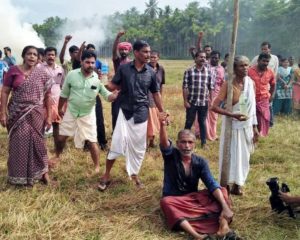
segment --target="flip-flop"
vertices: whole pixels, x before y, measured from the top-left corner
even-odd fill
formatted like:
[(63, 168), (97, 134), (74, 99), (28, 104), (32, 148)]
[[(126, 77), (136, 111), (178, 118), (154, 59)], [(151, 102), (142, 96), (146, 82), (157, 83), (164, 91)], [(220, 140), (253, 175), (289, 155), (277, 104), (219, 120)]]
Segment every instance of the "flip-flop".
[(109, 186), (111, 182), (110, 180), (104, 181), (105, 180), (101, 180), (97, 187), (99, 191), (105, 191)]
[(219, 239), (217, 240), (241, 240), (241, 238), (237, 236), (237, 234), (233, 231), (229, 231), (231, 232), (228, 232), (225, 236), (217, 238)]

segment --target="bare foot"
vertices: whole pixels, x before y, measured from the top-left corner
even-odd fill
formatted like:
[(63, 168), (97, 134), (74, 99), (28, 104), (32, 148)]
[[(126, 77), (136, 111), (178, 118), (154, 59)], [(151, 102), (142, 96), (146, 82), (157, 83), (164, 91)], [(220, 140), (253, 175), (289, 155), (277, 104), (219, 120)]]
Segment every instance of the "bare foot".
[(96, 174), (100, 173), (100, 166), (95, 166), (95, 172)]
[(220, 217), (219, 221), (220, 227), (219, 225), (219, 229), (217, 233), (217, 236), (221, 237), (225, 236), (229, 231), (230, 233), (230, 229), (227, 221), (224, 217)]
[(51, 181), (49, 176), (48, 172), (44, 174), (42, 178), (42, 182), (46, 185), (48, 185), (50, 182)]
[(45, 173), (42, 178), (41, 180), (45, 185), (53, 187), (58, 187), (59, 183), (55, 180), (52, 179), (51, 181), (50, 177), (48, 173)]
[(135, 183), (137, 188), (140, 189), (144, 188), (144, 185), (138, 177), (137, 175), (132, 175), (131, 177), (133, 182), (134, 180)]
[(59, 157), (52, 157), (52, 158), (48, 160), (48, 164), (49, 168), (55, 168), (58, 163), (60, 159)]

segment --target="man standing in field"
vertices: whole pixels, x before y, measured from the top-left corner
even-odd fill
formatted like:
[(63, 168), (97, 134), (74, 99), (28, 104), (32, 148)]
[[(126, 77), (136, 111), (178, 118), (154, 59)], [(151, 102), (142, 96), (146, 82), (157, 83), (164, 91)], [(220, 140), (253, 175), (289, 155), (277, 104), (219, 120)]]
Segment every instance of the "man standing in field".
[(196, 49), (195, 47), (191, 47), (189, 50), (191, 55), (195, 60), (195, 53), (199, 51), (203, 50), (206, 54), (207, 65), (211, 64), (210, 63), (210, 59), (211, 53), (213, 50), (212, 46), (206, 44), (202, 50), (202, 40), (204, 35), (204, 32), (200, 31), (198, 34), (198, 40), (197, 38)]
[(65, 70), (65, 74), (66, 74), (73, 69), (73, 62), (76, 61), (76, 58), (79, 53), (79, 49), (77, 46), (73, 45), (69, 48), (69, 53), (71, 58), (69, 61), (65, 61), (64, 56), (65, 56), (65, 52), (67, 47), (67, 45), (72, 38), (72, 36), (70, 35), (66, 35), (64, 41), (63, 46), (60, 53), (59, 58), (64, 70)]
[(45, 58), (45, 62), (41, 63), (40, 65), (50, 77), (54, 80), (54, 84), (51, 88), (52, 116), (52, 121), (53, 135), (55, 147), (57, 144), (57, 140), (59, 133), (59, 124), (61, 120), (61, 118), (58, 113), (58, 104), (61, 91), (61, 88), (63, 84), (65, 75), (64, 72), (63, 68), (55, 63), (55, 61), (57, 54), (57, 49), (53, 47), (47, 47), (44, 51)]
[[(129, 58), (129, 54), (131, 51), (132, 47), (131, 43), (127, 42), (120, 42), (120, 38), (126, 33), (124, 31), (120, 31), (117, 35), (113, 45), (112, 54), (112, 59), (115, 73), (116, 73), (120, 65), (122, 65), (130, 62), (132, 60)], [(112, 104), (111, 112), (112, 116), (112, 129), (114, 130), (118, 116), (119, 111), (120, 107), (120, 100), (118, 97)]]
[[(261, 53), (265, 53), (270, 55), (270, 60), (268, 66), (269, 68), (273, 70), (275, 77), (276, 78), (279, 66), (279, 61), (277, 56), (272, 54), (271, 53), (271, 45), (270, 43), (266, 41), (261, 44)], [(273, 118), (274, 120), (273, 111), (272, 100), (271, 100), (269, 105), (270, 105), (270, 126), (271, 128), (273, 125)], [(258, 64), (258, 55), (254, 57), (251, 63), (251, 66), (254, 66)], [(274, 96), (272, 96), (272, 98), (273, 100)]]
[(267, 136), (269, 131), (270, 123), (270, 102), (272, 102), (273, 96), (275, 89), (275, 76), (272, 70), (268, 66), (271, 56), (267, 53), (261, 53), (258, 57), (258, 61), (257, 65), (251, 67), (248, 71), (248, 76), (255, 82), (256, 100), (256, 112), (258, 124), (258, 129), (261, 136)]
[[(98, 74), (94, 72), (96, 57), (95, 53), (90, 51), (83, 51), (81, 58), (81, 68), (79, 68), (69, 72), (67, 76), (60, 96), (58, 109), (59, 115), (63, 118), (59, 128), (59, 133), (56, 150), (56, 155), (52, 162), (58, 161), (61, 154), (64, 148), (67, 138), (74, 136), (74, 140), (76, 148), (83, 148), (85, 142), (89, 141), (89, 148), (95, 167), (95, 171), (97, 174), (100, 170), (99, 161), (99, 148), (97, 142), (97, 135), (96, 122), (95, 109), (96, 95), (101, 94), (107, 101), (112, 101), (117, 97), (118, 93), (116, 90), (114, 93), (109, 92), (99, 80), (98, 78)], [(64, 106), (67, 101), (68, 105), (66, 111), (64, 111)]]
[(135, 59), (131, 62), (121, 65), (118, 69), (116, 74), (108, 85), (108, 88), (112, 90), (116, 89), (120, 89), (120, 107), (115, 129), (114, 129), (112, 138), (111, 147), (106, 162), (106, 169), (97, 188), (102, 191), (106, 189), (110, 183), (110, 173), (116, 158), (123, 155), (126, 160), (126, 169), (128, 174), (138, 187), (142, 186), (138, 176), (146, 150), (147, 124), (149, 109), (149, 102), (148, 95), (149, 91), (153, 94), (153, 98), (156, 106), (160, 112), (163, 112), (159, 86), (157, 82), (155, 73), (151, 67), (147, 64), (150, 58), (150, 47), (148, 43), (142, 40), (137, 40), (133, 46), (133, 51)]
[[(261, 45), (261, 53), (265, 53), (270, 55), (270, 58), (268, 66), (271, 70), (272, 69), (276, 77), (278, 71), (279, 63), (278, 57), (275, 55), (271, 54), (271, 44), (268, 42), (263, 42)], [(251, 66), (254, 66), (258, 64), (258, 60), (259, 56), (260, 55), (255, 56), (251, 62)]]
[[(109, 149), (107, 148), (107, 144), (105, 128), (104, 123), (103, 108), (101, 99), (99, 95), (97, 95), (96, 100), (96, 109), (95, 107), (96, 113), (97, 133), (97, 137), (101, 150), (107, 151), (105, 150)], [(96, 59), (95, 67), (94, 71), (98, 73), (98, 76), (101, 80), (101, 73), (102, 63), (100, 60)], [(92, 51), (96, 54), (96, 46), (91, 43), (86, 46), (86, 50)]]
[[(152, 93), (149, 93), (149, 114), (147, 130), (147, 138), (149, 142), (148, 147), (153, 148), (155, 147), (155, 137), (159, 132), (160, 124), (158, 118), (158, 110), (154, 102), (152, 95)], [(157, 51), (151, 51), (150, 60), (149, 66), (152, 67), (156, 74), (156, 79), (160, 87), (160, 93), (162, 97), (163, 87), (164, 83), (165, 85), (165, 71), (162, 65), (158, 63), (160, 57), (160, 53)]]
[(4, 52), (5, 56), (3, 60), (4, 61), (6, 62), (9, 67), (16, 65), (16, 60), (14, 56), (12, 56), (11, 52), (11, 48), (9, 47), (4, 47)]
[(191, 129), (197, 113), (200, 131), (201, 147), (206, 149), (206, 121), (208, 109), (208, 99), (211, 91), (213, 87), (210, 68), (206, 66), (206, 55), (204, 51), (198, 51), (195, 55), (195, 65), (185, 71), (183, 81), (183, 94), (184, 106), (186, 109), (186, 114), (185, 129)]

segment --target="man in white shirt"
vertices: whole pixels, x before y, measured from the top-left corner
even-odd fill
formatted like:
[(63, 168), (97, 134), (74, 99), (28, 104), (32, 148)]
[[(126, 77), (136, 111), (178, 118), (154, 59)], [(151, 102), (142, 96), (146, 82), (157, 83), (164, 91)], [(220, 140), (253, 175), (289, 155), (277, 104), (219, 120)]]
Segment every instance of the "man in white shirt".
[[(271, 58), (269, 62), (269, 63), (268, 67), (272, 69), (276, 77), (278, 71), (279, 63), (278, 57), (275, 55), (271, 54), (271, 44), (268, 42), (263, 42), (261, 45), (261, 52), (270, 54)], [(257, 64), (258, 56), (260, 55), (256, 55), (251, 62), (251, 66), (255, 65)]]

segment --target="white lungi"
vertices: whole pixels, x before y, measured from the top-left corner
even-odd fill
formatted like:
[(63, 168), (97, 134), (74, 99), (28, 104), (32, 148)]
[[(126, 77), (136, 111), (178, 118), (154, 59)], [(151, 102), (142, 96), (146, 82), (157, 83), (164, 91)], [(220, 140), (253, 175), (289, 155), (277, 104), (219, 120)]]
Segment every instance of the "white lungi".
[(84, 142), (87, 140), (93, 143), (97, 143), (97, 132), (96, 121), (95, 108), (92, 109), (91, 113), (82, 117), (77, 118), (72, 115), (68, 108), (67, 108), (64, 116), (59, 126), (59, 135), (66, 136), (74, 137), (74, 141), (76, 149), (77, 148), (83, 148), (84, 146)]
[(113, 160), (120, 156), (125, 156), (126, 162), (126, 169), (129, 176), (136, 175), (138, 174), (142, 164), (146, 150), (147, 125), (147, 121), (138, 124), (134, 123), (133, 117), (128, 120), (127, 121), (121, 109), (119, 111), (118, 117), (112, 138), (111, 147), (109, 153), (107, 157), (108, 160)]

